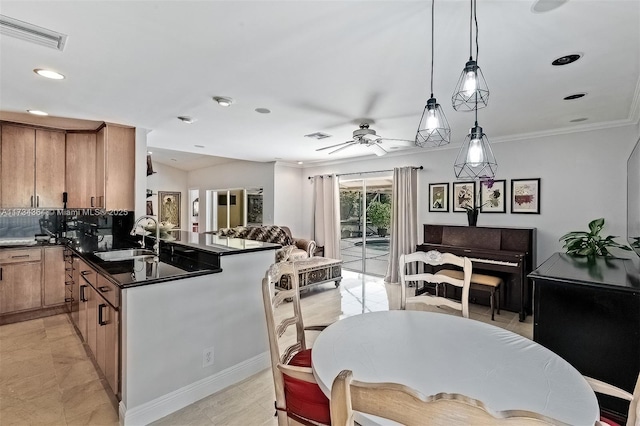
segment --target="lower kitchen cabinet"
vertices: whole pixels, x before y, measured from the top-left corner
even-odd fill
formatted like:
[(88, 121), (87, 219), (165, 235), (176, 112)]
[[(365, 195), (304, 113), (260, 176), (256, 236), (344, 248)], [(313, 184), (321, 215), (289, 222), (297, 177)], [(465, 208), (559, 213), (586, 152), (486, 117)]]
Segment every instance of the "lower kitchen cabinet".
[(117, 288), (83, 261), (79, 259), (79, 302), (77, 320), (71, 316), (99, 366), (114, 394), (118, 394), (119, 388), (119, 313), (116, 307), (112, 305), (108, 299), (117, 300), (111, 293), (117, 292)]
[(97, 340), (95, 357), (98, 364), (112, 390), (117, 394), (118, 390), (119, 366), (119, 349), (118, 338), (119, 312), (99, 296), (97, 311), (98, 318), (97, 329)]
[(0, 253), (0, 314), (10, 313), (39, 308), (42, 306), (42, 267), (41, 262), (40, 249), (28, 249), (24, 250), (5, 250)]
[(43, 249), (44, 257), (44, 273), (43, 277), (44, 291), (44, 306), (60, 305), (65, 303), (65, 261), (63, 253), (64, 251), (64, 246), (56, 246), (52, 247), (46, 247)]

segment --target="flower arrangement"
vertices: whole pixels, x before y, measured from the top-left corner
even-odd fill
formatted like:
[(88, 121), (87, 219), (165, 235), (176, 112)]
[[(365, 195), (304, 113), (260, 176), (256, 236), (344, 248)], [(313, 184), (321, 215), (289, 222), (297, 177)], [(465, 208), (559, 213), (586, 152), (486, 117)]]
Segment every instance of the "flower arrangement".
[[(472, 190), (465, 184), (461, 187), (456, 195), (458, 199), (458, 203), (460, 206), (468, 211), (479, 211), (483, 206), (490, 205), (497, 208), (499, 200), (502, 195), (500, 189), (493, 189), (494, 181), (493, 179), (479, 180), (479, 189), (477, 194), (473, 194)], [(479, 205), (483, 184), (489, 191), (489, 198), (483, 203)]]

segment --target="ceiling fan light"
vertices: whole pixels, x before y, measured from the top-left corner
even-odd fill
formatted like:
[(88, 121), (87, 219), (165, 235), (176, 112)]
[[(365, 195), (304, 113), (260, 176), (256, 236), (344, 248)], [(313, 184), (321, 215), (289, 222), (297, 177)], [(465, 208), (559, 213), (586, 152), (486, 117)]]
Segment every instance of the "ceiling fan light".
[(489, 90), (481, 69), (474, 60), (470, 59), (466, 64), (459, 78), (452, 96), (452, 104), (455, 111), (472, 111), (486, 107), (488, 103), (489, 94)]
[(450, 138), (451, 130), (448, 122), (440, 104), (437, 103), (436, 99), (432, 97), (428, 100), (423, 112), (415, 139), (415, 145), (421, 147), (436, 147), (445, 145), (450, 143)]
[(471, 128), (469, 133), (466, 137), (456, 158), (454, 165), (455, 176), (459, 179), (469, 179), (471, 180), (483, 178), (494, 178), (497, 170), (497, 163), (486, 134), (484, 134), (482, 127), (478, 126), (477, 121), (475, 126)]

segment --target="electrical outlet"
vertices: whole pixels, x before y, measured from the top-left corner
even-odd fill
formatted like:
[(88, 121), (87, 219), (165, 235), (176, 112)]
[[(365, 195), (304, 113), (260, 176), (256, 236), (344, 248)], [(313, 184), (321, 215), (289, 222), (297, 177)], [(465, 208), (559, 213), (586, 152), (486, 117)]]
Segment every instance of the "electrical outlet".
[(203, 350), (203, 357), (202, 366), (203, 368), (211, 366), (214, 364), (214, 349), (215, 348), (211, 347)]

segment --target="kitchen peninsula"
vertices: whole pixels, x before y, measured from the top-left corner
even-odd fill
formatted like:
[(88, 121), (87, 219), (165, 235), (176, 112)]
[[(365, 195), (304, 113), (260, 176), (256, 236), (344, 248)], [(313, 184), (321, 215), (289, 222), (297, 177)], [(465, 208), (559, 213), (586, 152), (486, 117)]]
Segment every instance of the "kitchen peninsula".
[(161, 239), (161, 259), (181, 256), (186, 254), (213, 255), (219, 261), (217, 273), (188, 275), (165, 281), (149, 280), (150, 285), (144, 285), (140, 282), (125, 284), (121, 290), (121, 343), (122, 377), (120, 411), (121, 425), (147, 424), (260, 371), (270, 365), (261, 290), (261, 281), (268, 267), (275, 261), (275, 251), (280, 245), (246, 240), (222, 238), (212, 235), (176, 231)]

